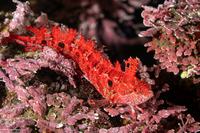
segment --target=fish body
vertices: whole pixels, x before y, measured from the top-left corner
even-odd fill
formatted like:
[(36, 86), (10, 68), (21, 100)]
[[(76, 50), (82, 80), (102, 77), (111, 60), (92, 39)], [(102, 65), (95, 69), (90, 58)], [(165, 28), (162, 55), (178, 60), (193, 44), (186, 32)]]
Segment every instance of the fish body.
[(95, 50), (95, 43), (91, 40), (85, 40), (85, 38), (75, 30), (70, 28), (66, 28), (54, 26), (50, 30), (45, 27), (35, 28), (37, 27), (31, 27), (29, 26), (25, 28), (35, 34), (32, 36), (24, 36), (16, 35), (11, 33), (10, 36), (11, 41), (15, 42), (22, 45), (26, 46), (25, 51), (31, 51), (42, 50), (44, 46), (48, 46), (58, 52), (62, 54), (68, 58), (72, 58), (78, 65), (81, 70), (84, 74), (85, 78), (89, 80), (102, 95), (108, 100), (112, 103), (123, 103), (128, 104), (132, 106), (140, 104), (145, 102), (153, 96), (153, 92), (150, 88), (147, 82), (144, 81), (137, 78), (136, 75), (138, 64), (138, 59), (129, 58), (125, 63), (125, 71), (122, 71), (120, 64), (118, 61), (113, 65), (110, 60), (103, 58), (102, 54), (99, 51)]

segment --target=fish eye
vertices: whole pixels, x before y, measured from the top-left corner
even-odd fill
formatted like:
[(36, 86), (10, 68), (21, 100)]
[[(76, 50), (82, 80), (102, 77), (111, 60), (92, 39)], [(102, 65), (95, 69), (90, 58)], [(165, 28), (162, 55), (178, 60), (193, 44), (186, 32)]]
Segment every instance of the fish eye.
[(59, 47), (64, 48), (65, 44), (61, 42), (59, 42), (58, 45)]
[(112, 81), (110, 80), (108, 80), (108, 84), (111, 88), (112, 86)]
[(42, 40), (41, 43), (42, 44), (47, 44), (47, 41), (46, 40)]

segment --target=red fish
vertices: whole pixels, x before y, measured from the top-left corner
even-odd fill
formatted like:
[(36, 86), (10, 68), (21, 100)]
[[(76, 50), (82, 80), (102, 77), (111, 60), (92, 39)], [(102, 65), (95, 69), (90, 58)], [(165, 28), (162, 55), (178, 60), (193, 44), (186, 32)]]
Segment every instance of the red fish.
[(34, 36), (22, 36), (16, 35), (11, 33), (10, 38), (13, 42), (26, 46), (25, 50), (28, 51), (42, 50), (44, 46), (48, 46), (52, 48), (58, 52), (66, 56), (66, 58), (71, 58), (78, 64), (86, 79), (88, 79), (103, 96), (112, 103), (123, 103), (128, 104), (132, 107), (145, 102), (153, 96), (153, 92), (150, 88), (147, 82), (144, 81), (137, 78), (136, 75), (138, 64), (138, 59), (129, 58), (125, 63), (125, 71), (121, 70), (120, 62), (116, 62), (114, 66), (110, 61), (104, 58), (99, 51), (95, 50), (94, 43), (92, 40), (85, 40), (83, 36), (76, 31), (70, 28), (66, 28), (54, 26), (49, 30), (45, 27), (38, 28), (29, 26), (25, 28), (34, 33)]

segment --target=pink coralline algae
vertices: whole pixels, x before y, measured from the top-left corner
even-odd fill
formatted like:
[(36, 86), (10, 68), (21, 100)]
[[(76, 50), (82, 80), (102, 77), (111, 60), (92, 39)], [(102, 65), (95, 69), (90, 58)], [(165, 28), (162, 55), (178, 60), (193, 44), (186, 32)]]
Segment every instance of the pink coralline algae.
[(22, 25), (24, 26), (25, 25), (29, 25), (30, 23), (28, 22), (31, 22), (27, 20), (25, 15), (28, 13), (30, 17), (31, 16), (33, 15), (33, 12), (31, 11), (29, 5), (28, 7), (28, 2), (24, 3), (21, 2), (17, 0), (14, 0), (12, 1), (18, 4), (17, 7), (16, 11), (14, 13), (13, 18), (9, 24), (9, 26), (10, 30), (17, 29), (18, 27), (19, 31), (21, 27), (21, 29), (23, 28)]
[[(154, 50), (155, 52), (154, 58), (160, 61), (160, 69), (167, 69), (168, 72), (172, 72), (175, 74), (181, 73), (181, 78), (192, 77), (197, 77), (200, 73), (200, 66), (199, 62), (200, 60), (199, 56), (200, 44), (199, 42), (200, 38), (200, 10), (199, 1), (190, 0), (186, 1), (181, 1), (183, 0), (177, 1), (170, 0), (164, 2), (164, 4), (159, 5), (158, 8), (155, 8), (147, 6), (143, 6), (144, 10), (142, 13), (143, 21), (145, 26), (152, 27), (146, 31), (144, 31), (139, 34), (140, 36), (153, 37), (153, 40), (150, 42), (145, 44), (148, 52)], [(194, 82), (198, 82), (197, 78)]]
[[(16, 9), (13, 13), (12, 19), (6, 18), (5, 19), (3, 23), (4, 23), (4, 26), (1, 23), (0, 25), (5, 28), (5, 30), (4, 28), (2, 32), (1, 30), (0, 39), (0, 43), (2, 39), (2, 38), (7, 37), (9, 36), (9, 32), (7, 31), (11, 31), (15, 30), (18, 33), (23, 33), (25, 31), (24, 28), (25, 27), (28, 25), (30, 25), (30, 20), (34, 19), (33, 18), (33, 14), (34, 14), (30, 8), (29, 6), (29, 2), (28, 1), (24, 3), (21, 3), (23, 2), (17, 0), (13, 0), (13, 2), (17, 4), (17, 8)], [(4, 27), (6, 25), (8, 25), (8, 27)], [(17, 29), (19, 30), (16, 30)]]
[[(46, 47), (43, 52), (39, 53), (35, 58), (36, 59), (23, 59), (19, 57), (20, 58), (12, 59), (8, 59), (5, 61), (1, 60), (0, 62), (3, 67), (4, 65), (4, 67), (0, 69), (0, 76), (5, 83), (8, 89), (13, 92), (17, 93), (18, 100), (22, 100), (21, 101), (26, 103), (26, 106), (28, 106), (32, 108), (39, 116), (44, 117), (46, 108), (45, 98), (43, 94), (46, 92), (44, 90), (45, 86), (35, 81), (35, 84), (33, 81), (33, 85), (25, 87), (27, 83), (27, 82), (31, 82), (33, 79), (36, 71), (42, 68), (48, 67), (58, 73), (65, 76), (69, 77), (69, 81), (75, 88), (75, 82), (73, 78), (73, 77), (76, 73), (74, 69), (76, 67), (75, 66), (71, 60), (65, 59), (62, 55), (58, 54), (51, 49), (47, 47)], [(18, 110), (14, 113), (20, 112), (20, 108)], [(30, 100), (30, 96), (32, 97)]]

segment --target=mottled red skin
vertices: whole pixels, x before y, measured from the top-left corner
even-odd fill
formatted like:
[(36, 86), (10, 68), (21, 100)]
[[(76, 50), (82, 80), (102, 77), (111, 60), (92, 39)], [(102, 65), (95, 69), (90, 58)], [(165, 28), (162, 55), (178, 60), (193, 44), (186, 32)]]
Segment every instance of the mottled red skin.
[(42, 50), (44, 46), (48, 46), (52, 48), (58, 52), (66, 56), (66, 58), (71, 58), (77, 63), (87, 79), (91, 82), (100, 93), (108, 100), (112, 103), (124, 103), (133, 106), (143, 103), (152, 97), (153, 93), (148, 84), (148, 83), (137, 78), (135, 75), (137, 71), (138, 63), (138, 58), (134, 59), (130, 58), (125, 62), (126, 68), (125, 66), (125, 71), (122, 71), (119, 62), (116, 62), (114, 66), (109, 60), (103, 58), (100, 52), (95, 50), (94, 43), (92, 40), (85, 40), (83, 36), (79, 34), (76, 30), (63, 28), (59, 27), (53, 26), (51, 31), (44, 27), (37, 28), (33, 27), (27, 27), (26, 29), (36, 34), (32, 37), (28, 36), (21, 36), (13, 34), (10, 35), (11, 41), (19, 43), (19, 44), (27, 46), (24, 50), (29, 51)]

